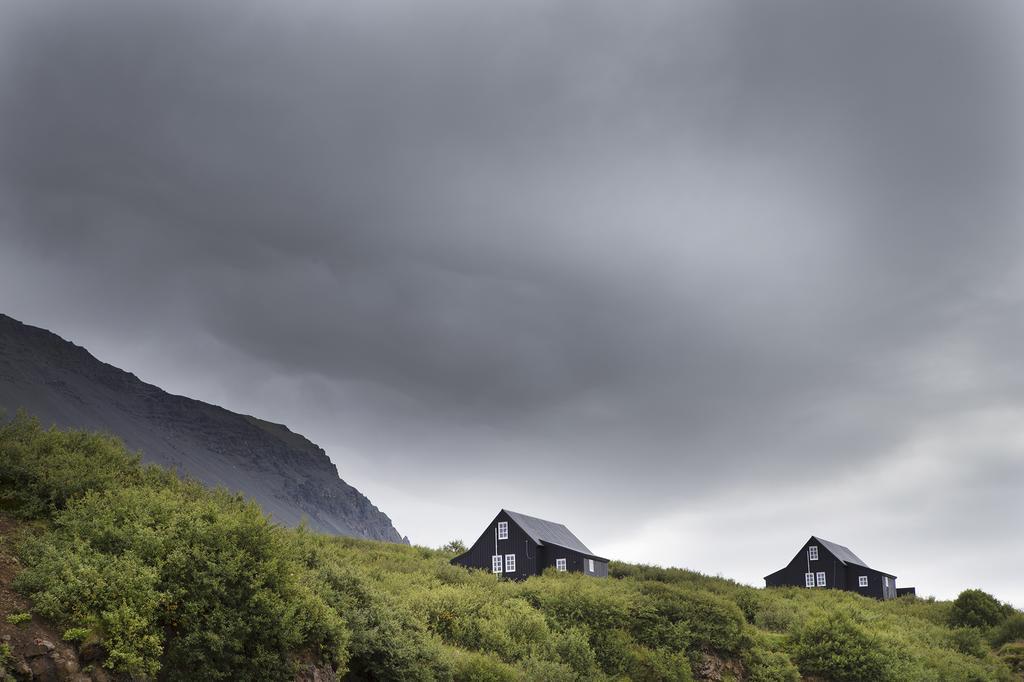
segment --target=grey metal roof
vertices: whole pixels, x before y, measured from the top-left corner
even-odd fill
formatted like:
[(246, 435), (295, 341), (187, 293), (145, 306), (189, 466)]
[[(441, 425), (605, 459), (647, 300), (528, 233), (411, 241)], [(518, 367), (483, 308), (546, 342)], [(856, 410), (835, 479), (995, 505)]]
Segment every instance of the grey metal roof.
[(838, 559), (845, 564), (853, 564), (867, 568), (871, 568), (847, 547), (828, 541), (816, 536), (811, 537), (827, 549)]
[(592, 556), (596, 556), (564, 525), (504, 509), (503, 511), (535, 542), (539, 544), (549, 544), (559, 546)]

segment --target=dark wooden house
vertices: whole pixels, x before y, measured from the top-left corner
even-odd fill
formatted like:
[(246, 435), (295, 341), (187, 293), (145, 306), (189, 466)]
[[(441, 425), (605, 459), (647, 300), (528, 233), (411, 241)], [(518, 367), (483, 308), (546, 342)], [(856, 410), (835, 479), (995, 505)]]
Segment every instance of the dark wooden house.
[(766, 587), (790, 586), (847, 590), (879, 599), (894, 599), (897, 595), (896, 576), (870, 567), (847, 547), (812, 536), (804, 545), (787, 566), (765, 577)]
[(594, 555), (565, 525), (502, 509), (476, 542), (464, 553), (452, 559), (451, 563), (468, 567), (484, 569), (510, 579), (521, 580), (533, 575), (539, 575), (548, 567), (561, 571), (573, 571), (599, 577), (608, 576), (608, 559)]

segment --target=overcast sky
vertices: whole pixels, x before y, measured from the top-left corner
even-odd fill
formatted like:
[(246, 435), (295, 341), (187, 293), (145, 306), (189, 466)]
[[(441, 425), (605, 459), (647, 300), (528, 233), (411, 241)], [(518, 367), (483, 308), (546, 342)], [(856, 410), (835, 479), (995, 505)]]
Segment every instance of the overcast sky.
[(787, 563), (811, 533), (841, 543), (921, 593), (948, 597), (977, 586), (1024, 607), (1024, 510), (1024, 183), (1024, 12), (1016, 2), (770, 1), (393, 1), (0, 0), (0, 312), (52, 330), (160, 387), (289, 425), (325, 448), (346, 480), (364, 492), (416, 543), (436, 546), (457, 536), (471, 543), (501, 506), (565, 523), (599, 555), (716, 572), (752, 584)]

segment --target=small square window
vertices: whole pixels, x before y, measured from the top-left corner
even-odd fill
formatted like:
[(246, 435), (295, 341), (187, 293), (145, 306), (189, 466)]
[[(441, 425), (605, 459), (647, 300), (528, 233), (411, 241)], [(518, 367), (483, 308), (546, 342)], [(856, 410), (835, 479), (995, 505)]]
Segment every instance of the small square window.
[(592, 559), (588, 559), (589, 571), (589, 572), (594, 573), (595, 571), (594, 560)]
[(497, 529), (498, 539), (500, 540), (508, 538), (508, 522), (499, 522)]
[(808, 558), (813, 561), (818, 559), (818, 547), (814, 545), (808, 546)]
[(492, 555), (492, 572), (496, 574), (501, 574), (503, 564), (501, 555)]
[(817, 580), (817, 587), (826, 587), (826, 572), (817, 572), (816, 576)]
[(516, 570), (516, 554), (505, 554), (505, 573), (514, 573)]
[(556, 570), (563, 572), (567, 570), (566, 559), (562, 558), (558, 558), (560, 559), (556, 559)]
[(815, 585), (815, 578), (814, 573), (809, 572), (805, 574), (805, 586), (808, 588), (813, 588)]
[(868, 577), (866, 576), (859, 576), (859, 587), (868, 587)]

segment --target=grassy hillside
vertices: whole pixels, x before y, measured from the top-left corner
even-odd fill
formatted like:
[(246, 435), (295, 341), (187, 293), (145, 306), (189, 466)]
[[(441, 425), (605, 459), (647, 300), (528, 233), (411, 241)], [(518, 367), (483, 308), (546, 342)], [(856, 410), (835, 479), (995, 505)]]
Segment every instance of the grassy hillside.
[[(22, 520), (19, 538), (3, 537), (0, 551), (18, 556), (13, 587), (29, 599), (34, 617), (45, 619), (114, 672), (173, 680), (294, 680), (300, 665), (333, 669), (353, 680), (688, 680), (693, 679), (798, 680), (802, 677), (843, 680), (1014, 680), (1024, 667), (1024, 617), (981, 592), (967, 592), (955, 603), (906, 598), (884, 603), (830, 590), (756, 589), (686, 571), (613, 563), (609, 580), (554, 573), (517, 584), (449, 565), (450, 554), (437, 550), (327, 536), (275, 526), (254, 505), (223, 491), (210, 491), (155, 468), (145, 468), (113, 438), (93, 434), (47, 430), (21, 416), (0, 430), (0, 514)], [(10, 665), (19, 652), (0, 651), (0, 664)]]

